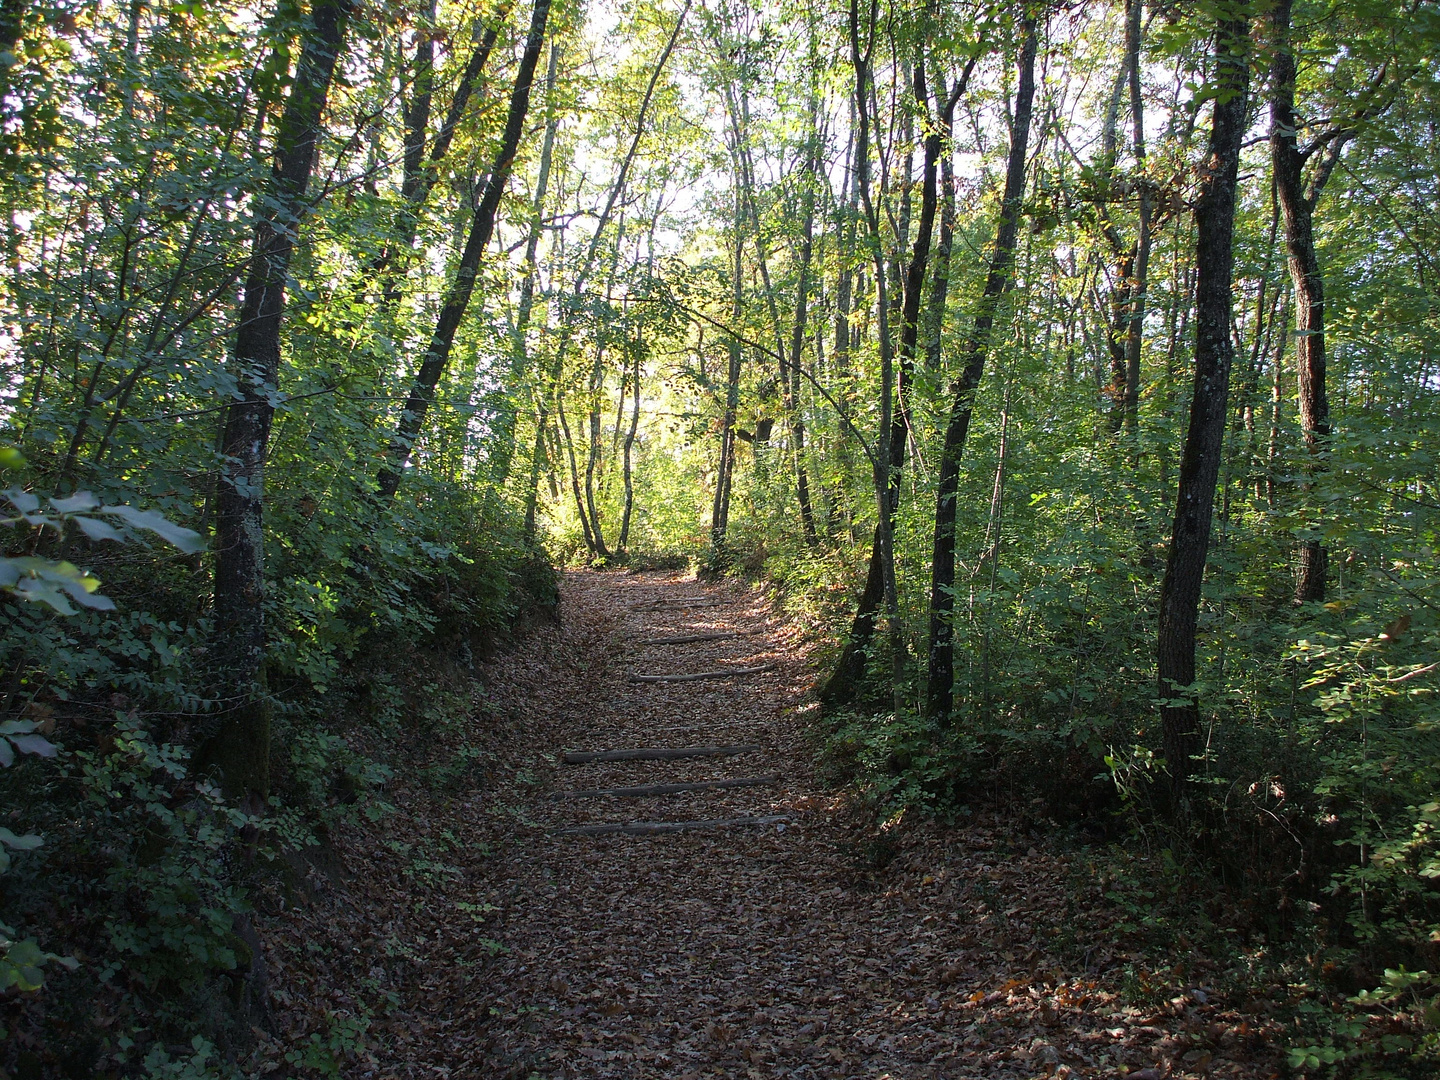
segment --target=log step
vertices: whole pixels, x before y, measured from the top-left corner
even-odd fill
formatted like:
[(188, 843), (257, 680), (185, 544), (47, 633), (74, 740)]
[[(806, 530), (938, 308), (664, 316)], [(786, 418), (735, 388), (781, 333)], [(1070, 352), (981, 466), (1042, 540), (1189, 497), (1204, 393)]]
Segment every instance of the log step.
[(765, 785), (778, 782), (779, 774), (772, 773), (762, 776), (687, 783), (680, 783), (557, 792), (550, 796), (555, 800), (591, 798), (608, 796), (623, 797), (638, 797)]
[(757, 674), (773, 670), (775, 664), (762, 664), (762, 665), (684, 674), (630, 674), (630, 681), (636, 683), (688, 682)]
[(792, 818), (787, 814), (765, 816), (669, 822), (638, 822), (580, 826), (574, 826), (556, 830), (556, 835), (589, 836), (613, 834), (632, 835), (643, 835), (679, 832), (700, 829), (736, 826), (763, 826), (788, 822)]
[(691, 597), (665, 598), (641, 602), (629, 605), (629, 610), (635, 611), (642, 610), (653, 610), (664, 607), (709, 607), (720, 606), (722, 601), (716, 598), (702, 596)]
[(673, 645), (726, 640), (752, 635), (762, 632), (759, 628), (750, 630), (682, 635), (644, 639), (637, 642), (637, 646), (654, 646)]
[(577, 764), (593, 762), (644, 760), (671, 760), (696, 757), (719, 756), (728, 756), (761, 751), (761, 747), (757, 745), (730, 745), (726, 746), (708, 746), (681, 748), (640, 748), (625, 750), (566, 752), (562, 760), (567, 764)]

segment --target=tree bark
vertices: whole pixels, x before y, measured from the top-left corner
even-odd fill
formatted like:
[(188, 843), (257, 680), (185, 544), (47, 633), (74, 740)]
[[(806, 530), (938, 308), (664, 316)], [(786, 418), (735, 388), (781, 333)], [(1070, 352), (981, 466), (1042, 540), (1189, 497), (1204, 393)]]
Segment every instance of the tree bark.
[(223, 695), (231, 705), (219, 729), (197, 755), (201, 767), (218, 769), (224, 792), (252, 814), (262, 813), (269, 790), (271, 709), (265, 683), (264, 556), (264, 473), (281, 361), (281, 331), (286, 299), (285, 286), (321, 132), (321, 123), (336, 63), (343, 49), (352, 0), (318, 0), (311, 12), (294, 81), (276, 136), (274, 169), (264, 198), (256, 198), (257, 215), (232, 364), (238, 399), (228, 406), (220, 450), (226, 465), (219, 478), (216, 525), (218, 554), (214, 586), (215, 641), (222, 667)]
[(535, 70), (542, 49), (551, 0), (536, 0), (528, 35), (514, 86), (500, 149), (492, 165), (482, 198), (472, 217), (469, 234), (456, 273), (439, 316), (432, 338), (386, 453), (386, 460), (377, 478), (378, 493), (387, 501), (395, 495), (439, 382), (448, 362), (455, 336), (473, 293), (481, 257), (493, 234), (499, 204), (510, 175), (528, 111)]
[(563, 405), (563, 393), (557, 391), (556, 400), (556, 413), (560, 429), (563, 433), (564, 450), (568, 459), (571, 484), (587, 550), (593, 558), (599, 556), (600, 552), (593, 533), (579, 476), (574, 449), (574, 444)]
[[(728, 567), (730, 560), (728, 541), (728, 523), (736, 440), (735, 428), (738, 410), (742, 354), (741, 342), (732, 333), (727, 344), (728, 361), (725, 389), (725, 404), (722, 416), (721, 443), (716, 485), (712, 507), (711, 532), (711, 569), (718, 571)], [(731, 320), (733, 326), (739, 327), (743, 311), (743, 231), (744, 207), (741, 178), (737, 169), (735, 176), (734, 209), (734, 247), (731, 271), (732, 279)]]
[(904, 414), (904, 385), (897, 405), (895, 392), (894, 351), (891, 333), (886, 261), (881, 247), (879, 219), (870, 192), (870, 68), (877, 14), (874, 0), (870, 3), (866, 48), (861, 48), (858, 0), (850, 0), (849, 17), (852, 62), (856, 80), (854, 103), (858, 121), (854, 152), (854, 183), (864, 220), (867, 241), (876, 278), (878, 335), (880, 356), (880, 433), (874, 461), (877, 519), (866, 578), (845, 647), (821, 693), (822, 701), (831, 706), (853, 701), (863, 679), (870, 643), (883, 601), (891, 627), (892, 667), (892, 694), (899, 712), (903, 660), (894, 569), (893, 533), (900, 492), (900, 478), (908, 435)]
[(640, 413), (642, 347), (637, 343), (634, 349), (632, 373), (632, 411), (629, 426), (623, 442), (623, 469), (624, 501), (621, 525), (616, 549), (622, 556), (628, 553), (628, 543), (634, 503), (633, 476), (633, 449), (637, 433)]
[(1179, 468), (1176, 511), (1160, 597), (1157, 648), (1158, 695), (1161, 700), (1162, 741), (1169, 774), (1173, 809), (1182, 815), (1192, 760), (1200, 751), (1199, 711), (1194, 689), (1197, 618), (1213, 516), (1213, 506), (1226, 426), (1229, 380), (1234, 351), (1232, 332), (1232, 250), (1239, 155), (1245, 130), (1249, 63), (1247, 26), (1242, 17), (1218, 21), (1215, 43), (1215, 90), (1209, 152), (1196, 205), (1195, 378), (1188, 428)]
[[(415, 98), (404, 110), (405, 145), (402, 160), (401, 202), (397, 241), (384, 249), (372, 269), (382, 275), (381, 295), (384, 305), (393, 306), (400, 298), (405, 266), (413, 246), (424, 207), (438, 177), (438, 165), (447, 154), (458, 126), (498, 36), (500, 26), (509, 10), (508, 2), (483, 34), (462, 73), (444, 121), (426, 153), (427, 130), (433, 101), (433, 45), (427, 33), (418, 45), (416, 56)], [(434, 8), (432, 3), (429, 17), (433, 20)]]
[[(540, 156), (524, 258), (525, 275), (522, 280), (514, 325), (511, 330), (512, 352), (508, 383), (497, 422), (497, 460), (494, 475), (496, 486), (502, 486), (509, 477), (515, 453), (517, 411), (513, 397), (529, 365), (528, 331), (533, 314), (537, 267), (538, 246), (543, 229), (544, 211), (559, 119), (554, 100), (561, 46), (551, 43), (546, 82), (546, 124)], [(544, 387), (539, 387), (535, 394), (544, 394)]]
[[(595, 543), (595, 554), (601, 559), (609, 560), (611, 554), (604, 540), (600, 515), (596, 500), (596, 478), (603, 451), (601, 435), (601, 413), (600, 404), (605, 382), (604, 358), (606, 350), (603, 345), (596, 347), (589, 385), (589, 442), (584, 484), (585, 505), (588, 510)], [(621, 238), (617, 240), (617, 263), (620, 245), (623, 241), (623, 222)]]
[(960, 461), (968, 438), (975, 396), (982, 379), (995, 315), (1000, 299), (1009, 286), (1026, 182), (1026, 169), (1035, 85), (1034, 70), (1038, 44), (1035, 20), (1027, 15), (1024, 21), (1004, 192), (988, 274), (964, 356), (961, 376), (952, 387), (952, 401), (939, 468), (933, 544), (926, 710), (931, 718), (944, 723), (954, 709), (953, 628), (957, 499)]
[(813, 252), (814, 210), (814, 187), (816, 180), (818, 148), (818, 93), (811, 91), (810, 120), (803, 177), (804, 189), (802, 193), (803, 217), (800, 249), (798, 254), (795, 314), (793, 319), (788, 368), (782, 374), (784, 409), (790, 421), (791, 445), (796, 475), (796, 488), (804, 537), (808, 546), (815, 547), (819, 541), (810, 495), (808, 474), (805, 459), (805, 425), (799, 402), (800, 374), (808, 314), (809, 273)]
[[(1308, 454), (1306, 489), (1323, 468), (1323, 456), (1330, 432), (1326, 386), (1326, 349), (1324, 323), (1324, 280), (1313, 238), (1313, 214), (1329, 170), (1322, 169), (1307, 192), (1304, 175), (1305, 164), (1320, 142), (1307, 151), (1299, 149), (1295, 100), (1296, 63), (1291, 38), (1292, 0), (1277, 0), (1271, 15), (1273, 35), (1271, 130), (1272, 164), (1278, 198), (1283, 215), (1285, 239), (1295, 298), (1297, 394), (1302, 432)], [(1318, 537), (1302, 539), (1294, 603), (1324, 601), (1328, 558), (1326, 548)], [(1329, 154), (1338, 156), (1339, 149), (1332, 141)], [(1344, 144), (1343, 132), (1334, 141)]]
[(1141, 353), (1143, 341), (1149, 257), (1151, 248), (1151, 227), (1152, 205), (1148, 181), (1145, 175), (1146, 153), (1140, 55), (1143, 13), (1143, 0), (1127, 0), (1126, 47), (1133, 135), (1133, 147), (1139, 192), (1139, 215), (1125, 353), (1126, 365), (1123, 401), (1124, 426), (1133, 443), (1138, 431), (1138, 417)]
[[(644, 131), (645, 123), (659, 78), (675, 46), (693, 0), (686, 0), (678, 16), (670, 37), (652, 72), (637, 116), (634, 134), (615, 181), (611, 188), (573, 285), (573, 295), (578, 298), (582, 293), (591, 273), (600, 244), (617, 202), (624, 189)], [(543, 450), (543, 433), (549, 420), (548, 413), (552, 395), (558, 386), (572, 329), (571, 316), (567, 314), (561, 326), (554, 354), (548, 367), (537, 410), (535, 451), (532, 458), (531, 477), (526, 496), (524, 524), (524, 535), (527, 541), (534, 541), (537, 524), (537, 509)]]

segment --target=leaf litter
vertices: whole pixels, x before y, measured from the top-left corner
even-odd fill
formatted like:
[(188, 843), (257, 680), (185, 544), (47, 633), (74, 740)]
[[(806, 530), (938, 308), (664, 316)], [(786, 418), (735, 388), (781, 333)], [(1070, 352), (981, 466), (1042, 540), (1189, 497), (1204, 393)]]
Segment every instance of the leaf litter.
[[(815, 780), (811, 654), (799, 631), (777, 615), (766, 591), (731, 582), (706, 586), (678, 575), (574, 572), (563, 579), (562, 619), (488, 664), (467, 739), (472, 755), (457, 784), (427, 784), (404, 770), (388, 795), (397, 809), (381, 821), (338, 828), (324, 857), (299, 860), (291, 887), (261, 898), (257, 915), (271, 981), (275, 1032), (261, 1047), (256, 1072), (365, 1078), (795, 1078), (1268, 1077), (1280, 1075), (1277, 1026), (1200, 984), (1207, 962), (1148, 957), (1121, 929), (1123, 921), (1078, 852), (1047, 843), (1011, 817), (978, 814), (959, 827), (906, 817), (877, 832), (872, 817)], [(760, 752), (719, 758), (561, 764), (565, 751), (756, 743)], [(636, 798), (552, 799), (554, 792), (728, 779), (775, 772), (779, 783)], [(558, 836), (567, 825), (779, 817), (773, 824), (643, 835)], [(771, 665), (765, 672), (700, 683), (631, 683), (636, 662), (647, 672)], [(745, 632), (743, 636), (669, 645), (637, 644), (651, 638)], [(667, 598), (702, 595), (716, 604), (669, 604)]]

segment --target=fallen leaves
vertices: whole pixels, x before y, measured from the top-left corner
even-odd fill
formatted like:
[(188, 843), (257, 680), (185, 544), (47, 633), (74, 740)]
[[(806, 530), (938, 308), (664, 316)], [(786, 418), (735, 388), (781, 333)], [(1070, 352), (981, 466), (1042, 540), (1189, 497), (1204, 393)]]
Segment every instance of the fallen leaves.
[[(1198, 988), (1151, 1017), (1121, 997), (1125, 965), (1135, 959), (1107, 933), (1114, 920), (1098, 887), (1078, 896), (1074, 860), (1010, 820), (978, 816), (958, 830), (907, 818), (885, 831), (885, 852), (865, 855), (865, 834), (840, 797), (815, 783), (805, 695), (813, 678), (799, 633), (775, 620), (765, 595), (732, 582), (704, 589), (705, 603), (668, 604), (669, 595), (695, 596), (696, 585), (663, 575), (567, 574), (562, 627), (545, 630), (482, 672), (488, 695), (470, 738), (487, 749), (482, 784), (449, 794), (401, 780), (392, 796), (399, 810), (390, 820), (334, 838), (348, 875), (307, 879), (290, 908), (267, 919), (282, 1041), (292, 1046), (347, 1016), (367, 1018), (364, 1033), (334, 1054), (339, 1075), (370, 1078), (453, 1077), (895, 1077), (1129, 1077), (1133, 1080), (1270, 1075), (1249, 1060), (1264, 1041), (1256, 1022)], [(735, 757), (560, 763), (561, 751), (700, 744), (757, 746)], [(650, 835), (554, 836), (565, 826), (779, 817), (786, 825)], [(645, 663), (688, 673), (747, 663), (768, 670), (737, 683), (630, 683), (625, 661), (638, 638), (650, 642), (645, 649)], [(550, 793), (717, 781), (759, 772), (780, 774), (778, 786), (716, 787), (637, 798), (549, 799)]]

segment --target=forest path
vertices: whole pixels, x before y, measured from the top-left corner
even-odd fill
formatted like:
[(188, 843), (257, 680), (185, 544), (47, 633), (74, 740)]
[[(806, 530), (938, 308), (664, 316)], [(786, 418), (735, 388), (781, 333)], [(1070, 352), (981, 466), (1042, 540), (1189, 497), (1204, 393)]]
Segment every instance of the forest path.
[[(1117, 993), (1125, 964), (1144, 971), (1144, 958), (1114, 943), (1100, 891), (1075, 855), (1055, 851), (1023, 826), (985, 817), (959, 829), (910, 822), (880, 834), (815, 779), (811, 666), (798, 632), (776, 615), (766, 593), (731, 581), (707, 586), (677, 575), (580, 572), (564, 577), (560, 625), (539, 631), (484, 671), (495, 766), (458, 798), (396, 790), (397, 814), (384, 825), (392, 840), (356, 838), (338, 846), (352, 872), (363, 859), (367, 874), (291, 917), (300, 936), (279, 961), (294, 1002), (286, 1021), (292, 1046), (326, 1000), (330, 1026), (368, 992), (390, 996), (346, 1076), (506, 1078), (947, 1078), (1270, 1076), (1220, 1056), (1256, 1048), (1236, 1013), (1223, 1013), (1212, 992), (1127, 1007)], [(662, 760), (564, 762), (566, 752), (754, 746), (743, 752)], [(640, 835), (567, 835), (576, 826), (740, 820), (751, 823)], [(554, 797), (567, 792), (769, 778), (777, 781), (644, 796)], [(631, 676), (763, 667), (763, 673), (694, 682), (634, 682)], [(353, 957), (353, 966), (319, 965), (324, 956)], [(640, 643), (675, 636), (708, 639), (675, 644)]]

